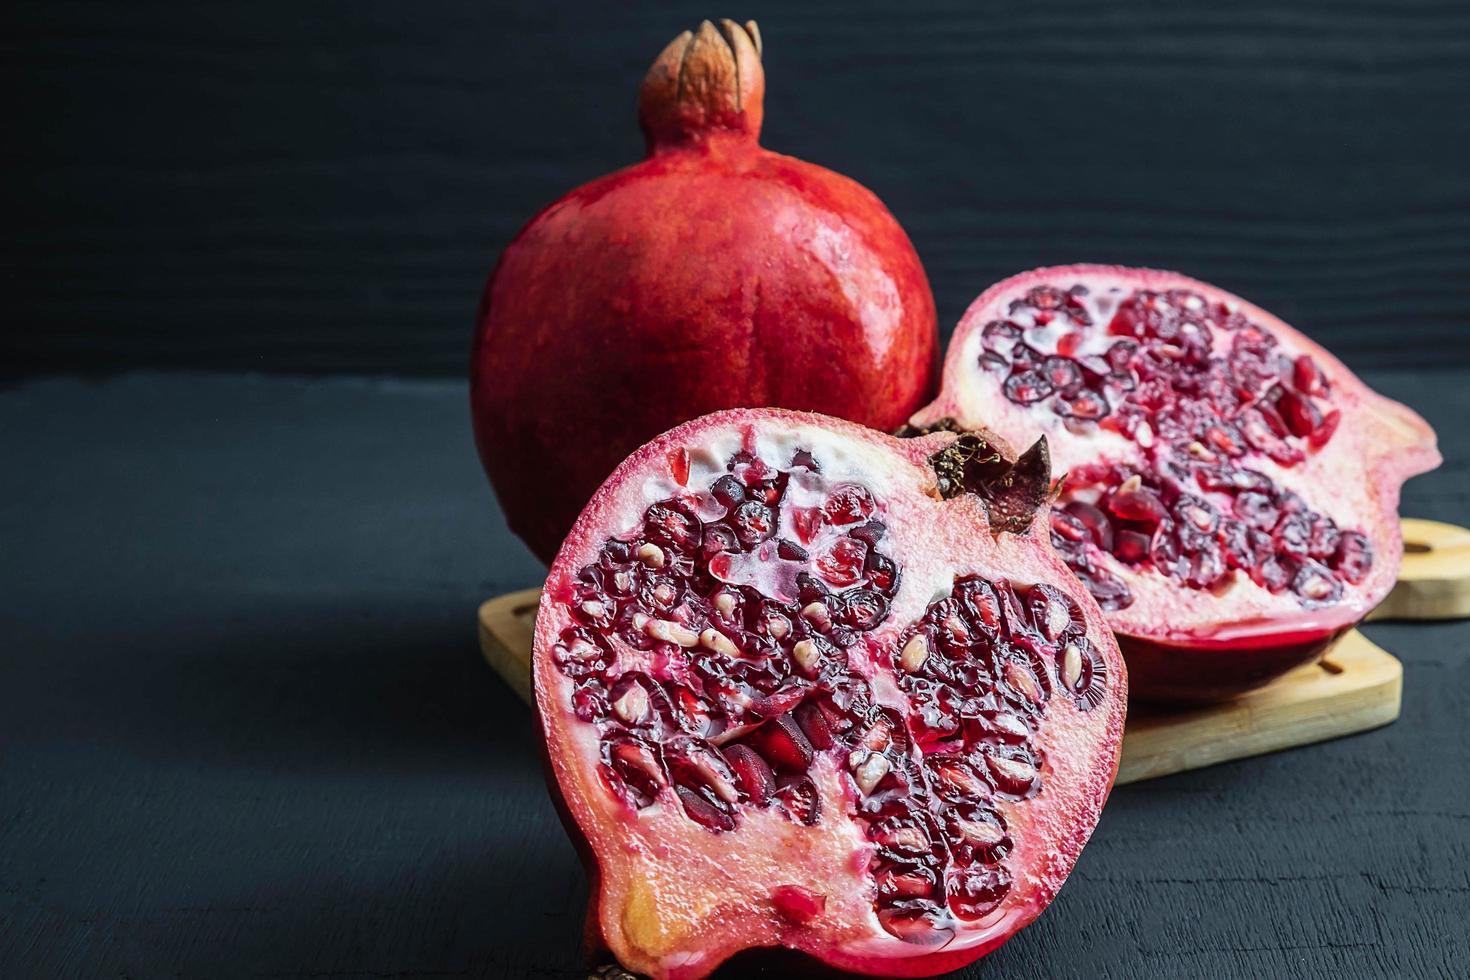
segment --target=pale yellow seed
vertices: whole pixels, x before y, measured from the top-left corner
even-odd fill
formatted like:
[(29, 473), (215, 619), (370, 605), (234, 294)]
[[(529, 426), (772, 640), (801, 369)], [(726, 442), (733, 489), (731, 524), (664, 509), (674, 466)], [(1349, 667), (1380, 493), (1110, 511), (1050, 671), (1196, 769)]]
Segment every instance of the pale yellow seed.
[(913, 673), (922, 668), (930, 654), (928, 645), (923, 634), (915, 634), (904, 647), (900, 655), (899, 662), (900, 667), (907, 673)]
[(820, 663), (822, 655), (818, 646), (809, 638), (796, 643), (792, 650), (793, 657), (804, 672), (809, 673), (814, 673)]
[(663, 550), (655, 544), (648, 542), (639, 546), (635, 553), (636, 557), (646, 566), (655, 569), (664, 567), (666, 558)]
[(581, 610), (589, 619), (596, 619), (601, 617), (606, 613), (606, 608), (604, 604), (597, 600), (587, 600), (581, 604)]
[(715, 596), (713, 604), (716, 610), (722, 615), (728, 618), (733, 614), (736, 606), (736, 600), (734, 596), (727, 592), (720, 592)]
[(1027, 763), (1001, 756), (988, 756), (987, 762), (994, 773), (1002, 779), (1021, 784), (1028, 783), (1034, 780), (1037, 775), (1036, 769)]
[(647, 711), (649, 702), (648, 694), (641, 685), (634, 684), (621, 696), (613, 703), (613, 708), (618, 717), (626, 723), (633, 724), (643, 719)]
[(814, 601), (801, 610), (800, 616), (819, 630), (824, 630), (831, 625), (830, 611), (826, 605), (819, 601)]
[(732, 641), (722, 633), (712, 628), (707, 628), (699, 633), (699, 645), (729, 658), (734, 658), (739, 656), (740, 651)]
[(783, 617), (772, 617), (767, 624), (767, 630), (772, 639), (779, 641), (789, 635), (791, 626), (788, 621)]
[(973, 844), (980, 846), (992, 846), (999, 843), (1004, 838), (1004, 833), (999, 826), (987, 822), (977, 821), (957, 821), (958, 827), (962, 835)]
[(1082, 665), (1082, 657), (1079, 645), (1075, 643), (1069, 643), (1064, 649), (1063, 653), (1062, 676), (1065, 685), (1070, 689), (1075, 689), (1081, 677)]
[(890, 765), (885, 756), (875, 752), (869, 754), (857, 767), (854, 773), (854, 778), (857, 785), (864, 794), (871, 794), (885, 775), (889, 772)]
[(691, 648), (697, 645), (699, 641), (698, 633), (676, 622), (649, 619), (644, 626), (645, 633), (654, 639), (675, 644), (684, 648)]
[(1123, 482), (1118, 489), (1117, 493), (1130, 493), (1138, 491), (1142, 485), (1141, 476), (1136, 473)]

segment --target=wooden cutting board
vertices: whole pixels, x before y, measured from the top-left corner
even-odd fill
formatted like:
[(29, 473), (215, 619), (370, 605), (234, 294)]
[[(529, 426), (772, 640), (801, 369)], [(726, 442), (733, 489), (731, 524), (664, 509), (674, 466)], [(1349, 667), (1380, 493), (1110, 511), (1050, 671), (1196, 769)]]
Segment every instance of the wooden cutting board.
[[(1317, 662), (1294, 670), (1264, 688), (1224, 703), (1185, 709), (1138, 707), (1129, 711), (1118, 784), (1152, 778), (1347, 735), (1385, 725), (1399, 717), (1403, 671), (1401, 662), (1353, 629), (1341, 639)], [(1436, 522), (1406, 518), (1402, 523), (1406, 551), (1396, 587), (1369, 618), (1426, 620), (1470, 618), (1470, 530)], [(540, 592), (537, 588), (491, 598), (478, 609), (481, 651), (492, 668), (528, 703), (533, 701), (530, 670), (533, 628)]]

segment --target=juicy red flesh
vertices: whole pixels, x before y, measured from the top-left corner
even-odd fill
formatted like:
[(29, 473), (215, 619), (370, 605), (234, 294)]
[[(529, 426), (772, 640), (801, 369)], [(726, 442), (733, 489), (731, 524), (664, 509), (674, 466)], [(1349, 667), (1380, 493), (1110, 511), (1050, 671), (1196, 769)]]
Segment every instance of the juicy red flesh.
[[(1089, 306), (1086, 286), (1037, 286), (1010, 304), (1009, 319), (991, 321), (982, 330), (981, 368), (1008, 374), (1001, 387), (1007, 398), (1020, 405), (1047, 404), (1077, 436), (1108, 430), (1133, 441), (1146, 456), (1145, 463), (1085, 466), (1071, 473), (1052, 519), (1052, 543), (1105, 609), (1126, 608), (1135, 599), (1126, 583), (1099, 559), (1104, 553), (1193, 589), (1217, 588), (1239, 572), (1275, 594), (1290, 591), (1305, 607), (1329, 605), (1342, 599), (1344, 585), (1362, 582), (1373, 563), (1373, 549), (1361, 530), (1339, 530), (1335, 522), (1249, 463), (1263, 458), (1284, 469), (1298, 466), (1330, 441), (1340, 418), (1327, 377), (1309, 354), (1288, 357), (1272, 334), (1223, 303), (1210, 303), (1192, 290), (1140, 291)], [(1227, 334), (1230, 343), (1218, 353), (1216, 337)], [(1106, 324), (1092, 311), (1113, 311)]]
[[(558, 669), (575, 683), (572, 711), (600, 734), (602, 777), (615, 796), (635, 812), (672, 799), (688, 819), (717, 834), (737, 829), (746, 812), (774, 808), (796, 823), (811, 825), (826, 819), (855, 819), (873, 846), (870, 863), (875, 911), (886, 931), (909, 942), (938, 945), (954, 933), (958, 920), (979, 920), (998, 907), (1012, 888), (1007, 858), (1014, 845), (997, 802), (1025, 801), (1042, 792), (1043, 757), (1035, 734), (1050, 698), (1066, 697), (1084, 712), (1101, 703), (1108, 683), (1104, 659), (1088, 639), (1078, 604), (1055, 587), (963, 576), (918, 619), (881, 648), (869, 634), (886, 619), (903, 570), (884, 548), (882, 506), (864, 486), (825, 481), (809, 454), (797, 452), (788, 470), (777, 470), (742, 452), (709, 487), (651, 505), (636, 536), (604, 542), (598, 561), (583, 568), (560, 600), (579, 623), (564, 628), (551, 654)], [(829, 757), (848, 781), (849, 812), (823, 815), (812, 772), (821, 757)], [(866, 662), (889, 668), (908, 701), (908, 714), (874, 702), (872, 687), (854, 666)], [(793, 893), (777, 903), (785, 916), (815, 915), (812, 897)]]

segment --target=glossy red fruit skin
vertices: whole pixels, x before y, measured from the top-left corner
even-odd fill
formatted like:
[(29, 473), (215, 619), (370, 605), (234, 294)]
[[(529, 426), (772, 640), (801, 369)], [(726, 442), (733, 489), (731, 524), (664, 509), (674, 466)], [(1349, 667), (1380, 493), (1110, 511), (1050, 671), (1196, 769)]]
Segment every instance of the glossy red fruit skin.
[(767, 405), (817, 411), (891, 432), (932, 394), (937, 374), (938, 342), (932, 294), (917, 255), (901, 227), (878, 199), (858, 183), (821, 167), (765, 150), (758, 143), (764, 83), (753, 26), (705, 25), (676, 39), (653, 66), (643, 87), (640, 115), (649, 146), (648, 159), (573, 190), (532, 219), (502, 254), (483, 295), (471, 368), (472, 415), (479, 454), (513, 530), (547, 563), (592, 492), (626, 455), (657, 433), (702, 414), (725, 408)]
[[(1178, 609), (1142, 604), (1106, 615), (1129, 665), (1130, 695), (1139, 701), (1206, 702), (1224, 699), (1258, 688), (1291, 669), (1314, 660), (1384, 598), (1394, 583), (1402, 553), (1397, 510), (1401, 486), (1409, 477), (1433, 469), (1441, 462), (1432, 429), (1413, 411), (1372, 391), (1333, 355), (1272, 314), (1217, 287), (1170, 271), (1083, 264), (1032, 270), (995, 284), (973, 302), (956, 329), (943, 367), (940, 397), (913, 418), (921, 428), (947, 417), (971, 427), (983, 425), (1020, 445), (1042, 433), (1033, 414), (1001, 397), (979, 395), (971, 379), (976, 342), (990, 318), (1003, 315), (1007, 300), (1036, 285), (1086, 282), (1095, 293), (1101, 285), (1121, 285), (1128, 289), (1193, 290), (1210, 302), (1223, 301), (1317, 364), (1341, 403), (1342, 413), (1325, 446), (1314, 446), (1310, 459), (1330, 460), (1328, 483), (1354, 486), (1364, 524), (1377, 554), (1372, 570), (1347, 601), (1324, 609), (1283, 613), (1242, 612), (1226, 601), (1214, 602), (1207, 595), (1190, 596), (1192, 621), (1182, 626)], [(1094, 443), (1068, 439), (1063, 432), (1047, 431), (1057, 472), (1098, 461)], [(1341, 492), (1341, 486), (1327, 486), (1325, 493)]]

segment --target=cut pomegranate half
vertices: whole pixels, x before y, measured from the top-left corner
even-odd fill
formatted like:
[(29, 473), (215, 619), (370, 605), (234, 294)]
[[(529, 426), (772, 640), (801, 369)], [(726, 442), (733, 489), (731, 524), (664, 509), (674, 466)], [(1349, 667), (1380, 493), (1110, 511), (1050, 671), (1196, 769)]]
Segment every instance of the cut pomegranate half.
[(665, 433), (627, 459), (594, 496), (552, 566), (535, 627), (534, 681), (553, 785), (572, 835), (583, 845), (594, 883), (588, 933), (630, 969), (659, 978), (700, 978), (744, 948), (777, 946), (804, 952), (837, 967), (881, 975), (926, 976), (965, 965), (1004, 942), (1050, 903), (1095, 825), (1118, 765), (1128, 683), (1120, 655), (1096, 604), (1053, 551), (1045, 502), (1051, 489), (1044, 441), (1017, 459), (1004, 458), (984, 434), (944, 432), (906, 441), (822, 416), (758, 408), (717, 413)]
[(969, 307), (950, 344), (940, 398), (914, 418), (911, 431), (984, 424), (1015, 445), (1046, 436), (1065, 484), (1052, 515), (1052, 542), (1104, 609), (1127, 657), (1134, 696), (1184, 700), (1218, 699), (1253, 688), (1314, 657), (1382, 600), (1394, 583), (1402, 549), (1396, 510), (1403, 481), (1440, 463), (1433, 433), (1418, 415), (1370, 390), (1333, 356), (1269, 313), (1213, 286), (1166, 271), (1080, 265), (1029, 271), (993, 286)]

